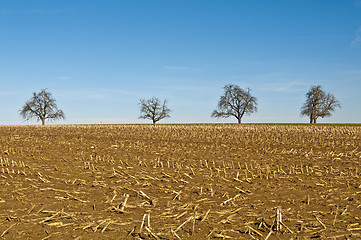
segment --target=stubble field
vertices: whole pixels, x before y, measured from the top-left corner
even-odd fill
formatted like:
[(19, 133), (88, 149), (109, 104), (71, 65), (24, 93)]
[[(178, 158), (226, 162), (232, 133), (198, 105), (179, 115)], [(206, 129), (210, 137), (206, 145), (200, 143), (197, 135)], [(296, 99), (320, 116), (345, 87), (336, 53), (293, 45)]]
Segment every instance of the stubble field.
[(361, 239), (361, 126), (261, 125), (57, 125), (53, 126), (0, 126), (0, 238), (5, 239), (316, 239)]

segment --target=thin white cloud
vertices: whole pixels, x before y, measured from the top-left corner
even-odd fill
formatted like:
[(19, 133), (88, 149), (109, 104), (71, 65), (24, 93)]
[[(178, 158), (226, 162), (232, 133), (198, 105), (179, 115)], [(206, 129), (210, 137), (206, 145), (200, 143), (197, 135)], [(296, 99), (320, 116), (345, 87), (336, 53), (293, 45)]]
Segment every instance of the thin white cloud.
[(3, 96), (12, 96), (16, 94), (14, 92), (4, 91), (0, 91), (0, 97)]
[(136, 96), (141, 96), (141, 94), (136, 92), (127, 91), (118, 89), (96, 89), (99, 91), (106, 93), (116, 93), (125, 95)]
[(181, 66), (165, 66), (164, 69), (169, 70), (184, 71), (199, 71), (202, 69), (198, 68), (187, 67)]
[(98, 100), (107, 99), (113, 98), (115, 94), (122, 95), (135, 96), (137, 97), (142, 96), (139, 93), (121, 90), (115, 89), (79, 89), (75, 90), (58, 92), (57, 96), (68, 99), (69, 100), (77, 100), (82, 99), (80, 100), (90, 99), (94, 99)]
[(274, 89), (274, 91), (285, 92), (298, 92), (303, 91), (303, 88), (301, 86), (305, 85), (305, 84), (297, 82), (289, 82), (291, 83), (287, 83), (284, 85)]
[(64, 76), (59, 76), (61, 77), (56, 77), (57, 80), (68, 80), (71, 78)]
[(302, 82), (293, 81), (293, 82), (276, 83), (272, 83), (264, 84), (263, 88), (271, 91), (278, 92), (283, 92), (287, 93), (292, 92), (299, 92), (304, 90), (304, 86), (309, 85)]
[(361, 27), (359, 27), (359, 29), (355, 32), (356, 36), (352, 42), (351, 41), (351, 46), (353, 47), (357, 47), (361, 45)]
[(294, 36), (275, 36), (270, 38), (275, 39), (281, 39), (285, 40), (290, 39), (288, 40), (299, 39), (346, 39), (350, 37), (350, 35), (298, 35)]
[(209, 87), (200, 87), (176, 85), (174, 86), (163, 86), (159, 85), (157, 86), (151, 86), (151, 88), (156, 89), (164, 90), (169, 91), (177, 91), (194, 92), (210, 92), (214, 91), (214, 88), (207, 86)]
[(262, 82), (266, 80), (264, 79), (273, 79), (273, 80), (281, 78), (287, 73), (285, 72), (267, 72), (269, 73), (255, 74), (251, 75), (247, 74), (243, 75), (233, 75), (229, 76), (230, 79), (235, 80), (250, 80), (251, 82), (260, 81)]
[(80, 100), (93, 99), (105, 99), (107, 95), (99, 91), (91, 90), (72, 90), (70, 91), (60, 91), (55, 95), (58, 96), (61, 98), (64, 98), (68, 100), (77, 100), (82, 99)]
[(333, 73), (342, 74), (352, 75), (356, 75), (360, 76), (361, 74), (361, 70), (350, 70), (346, 71), (341, 71), (335, 72)]

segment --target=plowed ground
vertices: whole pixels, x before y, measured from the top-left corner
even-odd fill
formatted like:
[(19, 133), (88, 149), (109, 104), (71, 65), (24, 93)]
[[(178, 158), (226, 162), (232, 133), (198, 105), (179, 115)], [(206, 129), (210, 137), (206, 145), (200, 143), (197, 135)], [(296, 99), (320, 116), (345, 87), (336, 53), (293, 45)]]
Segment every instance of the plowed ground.
[(213, 239), (361, 239), (361, 126), (227, 125), (66, 125), (62, 126), (0, 126), (0, 237), (4, 239)]

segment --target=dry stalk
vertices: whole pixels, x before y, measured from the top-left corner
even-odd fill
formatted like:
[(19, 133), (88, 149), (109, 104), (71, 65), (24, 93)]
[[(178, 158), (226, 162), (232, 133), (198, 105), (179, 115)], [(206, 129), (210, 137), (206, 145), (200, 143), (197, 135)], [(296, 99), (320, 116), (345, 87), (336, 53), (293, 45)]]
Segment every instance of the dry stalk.
[(13, 224), (4, 231), (3, 232), (0, 237), (2, 237), (7, 234), (9, 230), (17, 224), (18, 223), (15, 223)]
[(133, 228), (128, 234), (125, 239), (126, 239), (130, 236), (135, 232), (136, 226), (133, 227)]
[(324, 229), (328, 229), (327, 228), (323, 222), (315, 215), (314, 216), (319, 223), (321, 224)]
[(38, 223), (44, 223), (53, 219), (58, 216), (61, 212), (62, 211), (59, 211), (57, 212), (51, 216), (49, 217), (48, 217), (40, 222)]
[(54, 235), (51, 234), (47, 236), (41, 239), (41, 240), (45, 240), (48, 239)]
[(239, 197), (240, 196), (242, 195), (238, 194), (233, 197), (226, 200), (219, 205), (223, 206), (228, 203), (228, 202), (233, 200)]
[(268, 240), (271, 235), (272, 235), (273, 231), (271, 229), (270, 231), (266, 237), (265, 240)]
[(152, 206), (153, 204), (153, 202), (151, 198), (142, 191), (140, 189), (139, 194), (147, 199)]
[(194, 218), (192, 215), (191, 217), (190, 217), (180, 225), (178, 226), (174, 232), (176, 232), (183, 227), (183, 226)]
[(178, 219), (185, 215), (187, 212), (188, 211), (186, 211), (182, 213), (177, 216), (176, 217), (175, 219), (177, 220)]
[(150, 213), (148, 213), (147, 218), (148, 222), (147, 220), (148, 226), (150, 228), (151, 228), (150, 223)]
[(258, 239), (252, 235), (250, 229), (248, 229), (248, 235), (253, 239)]
[(35, 213), (38, 214), (44, 210), (44, 207), (41, 208)]
[(102, 229), (101, 233), (103, 233), (112, 222), (113, 221), (109, 221), (106, 226)]
[[(217, 238), (228, 239), (232, 239), (232, 237), (222, 234), (217, 234), (217, 233), (213, 235)], [(252, 234), (251, 236), (253, 237)]]
[(91, 227), (96, 223), (93, 222), (89, 224), (81, 228), (84, 230)]
[(211, 232), (207, 235), (207, 239), (211, 238), (211, 235), (216, 231), (218, 230), (215, 228), (213, 228)]
[(94, 230), (95, 233), (99, 227), (108, 220), (104, 220), (96, 226), (93, 230)]
[[(144, 214), (143, 217), (141, 225), (139, 231), (139, 233), (140, 235), (143, 229), (143, 227), (148, 227), (149, 229), (151, 228), (150, 223), (150, 214), (148, 213), (149, 214)], [(147, 219), (147, 225), (146, 222), (146, 217)]]
[(247, 226), (248, 228), (257, 234), (262, 237), (263, 236), (260, 232), (249, 226)]
[(26, 212), (31, 213), (33, 211), (36, 205), (37, 204), (32, 204), (32, 207)]
[(69, 193), (67, 193), (67, 195), (69, 198), (69, 199), (78, 201), (84, 203), (86, 203), (90, 201), (83, 200), (74, 196)]
[(191, 180), (192, 178), (189, 174), (185, 173), (184, 174), (184, 175), (190, 178)]
[(171, 229), (171, 232), (177, 239), (181, 240), (183, 239), (179, 237), (176, 232)]
[(360, 231), (361, 229), (361, 227), (357, 228), (349, 228), (346, 230), (351, 231)]
[(182, 190), (181, 190), (178, 192), (174, 191), (172, 192), (177, 194), (171, 199), (174, 200), (178, 198), (179, 201), (180, 199), (180, 195), (182, 192)]
[(339, 208), (339, 207), (338, 205), (335, 213), (335, 217), (333, 222), (333, 226), (335, 226), (338, 212)]
[(195, 227), (196, 213), (195, 209), (197, 208), (194, 208), (193, 220), (192, 225), (192, 231), (191, 235), (193, 235), (195, 231)]
[(293, 231), (283, 222), (281, 222), (282, 225), (292, 234), (293, 234)]
[(276, 211), (276, 230), (279, 231), (281, 230), (282, 214), (280, 207), (278, 207)]
[(240, 207), (230, 212), (232, 214), (236, 213), (243, 209), (245, 207)]
[[(110, 201), (111, 204), (115, 199), (117, 195), (116, 190), (113, 191), (114, 194), (111, 200)], [(114, 168), (113, 167), (113, 169), (114, 169)]]
[(271, 228), (267, 226), (267, 224), (264, 219), (263, 217), (258, 227), (259, 229), (263, 227), (264, 227), (268, 230), (269, 230), (270, 232)]
[(205, 221), (211, 209), (209, 209), (202, 218), (201, 222)]
[(127, 193), (125, 199), (120, 208), (120, 211), (123, 212), (124, 212), (124, 210), (126, 206), (129, 196), (130, 197), (129, 193), (128, 195)]
[(345, 209), (340, 215), (344, 215), (347, 210), (347, 205)]
[(159, 240), (161, 239), (155, 234), (146, 226), (145, 227), (145, 228), (151, 235), (152, 236), (156, 239)]

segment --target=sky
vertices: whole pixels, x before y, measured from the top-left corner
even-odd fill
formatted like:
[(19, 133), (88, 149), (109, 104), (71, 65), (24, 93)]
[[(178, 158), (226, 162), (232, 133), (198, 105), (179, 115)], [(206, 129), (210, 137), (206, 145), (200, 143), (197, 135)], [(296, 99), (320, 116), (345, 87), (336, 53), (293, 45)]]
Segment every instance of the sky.
[(250, 88), (258, 103), (258, 112), (242, 119), (246, 123), (307, 123), (309, 118), (300, 116), (300, 109), (305, 101), (305, 94), (313, 85), (321, 85), (326, 92), (330, 92), (340, 101), (342, 108), (335, 111), (330, 118), (319, 119), (319, 122), (361, 123), (361, 0), (150, 0), (0, 0), (0, 125), (13, 125), (40, 124), (35, 121), (24, 121), (19, 114), (20, 109), (33, 93), (47, 88), (56, 100), (58, 107), (64, 111), (66, 119), (55, 122), (56, 124), (137, 123), (150, 123), (149, 120), (139, 119), (139, 100), (154, 97), (168, 100), (168, 107), (172, 110), (171, 117), (163, 120), (158, 123), (209, 123), (238, 122), (235, 118), (220, 119), (210, 118), (226, 84), (235, 84), (244, 89)]

